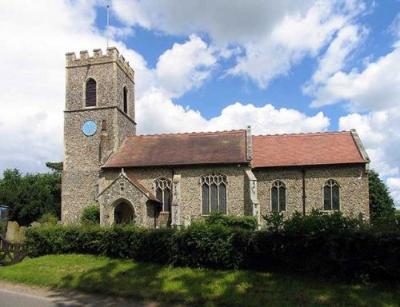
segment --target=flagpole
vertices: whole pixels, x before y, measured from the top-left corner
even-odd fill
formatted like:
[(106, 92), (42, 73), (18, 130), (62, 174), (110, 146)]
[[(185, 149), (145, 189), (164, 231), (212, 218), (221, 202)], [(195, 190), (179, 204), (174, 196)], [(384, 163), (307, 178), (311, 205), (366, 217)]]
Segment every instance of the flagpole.
[(108, 49), (109, 45), (109, 23), (110, 19), (109, 12), (109, 7), (110, 7), (108, 3), (107, 5), (107, 21), (106, 30), (107, 46)]

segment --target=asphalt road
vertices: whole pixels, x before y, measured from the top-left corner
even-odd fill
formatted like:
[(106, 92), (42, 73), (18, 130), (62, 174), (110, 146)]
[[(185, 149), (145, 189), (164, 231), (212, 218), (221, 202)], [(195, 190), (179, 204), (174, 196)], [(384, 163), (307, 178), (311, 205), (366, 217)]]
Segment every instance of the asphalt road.
[(98, 307), (109, 306), (116, 306), (120, 307), (129, 306), (140, 307), (138, 306), (155, 307), (160, 305), (152, 302), (148, 303), (140, 303), (130, 300), (120, 298), (116, 298), (104, 296), (98, 296), (83, 294), (84, 293), (51, 290), (38, 288), (33, 288), (24, 286), (5, 283), (0, 283), (0, 307), (43, 307), (82, 306), (94, 306)]

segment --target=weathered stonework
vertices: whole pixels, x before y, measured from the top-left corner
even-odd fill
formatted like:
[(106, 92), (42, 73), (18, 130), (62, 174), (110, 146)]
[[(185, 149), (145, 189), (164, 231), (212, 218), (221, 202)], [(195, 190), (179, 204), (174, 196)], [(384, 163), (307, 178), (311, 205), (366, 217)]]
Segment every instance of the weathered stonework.
[(124, 175), (120, 175), (97, 197), (100, 204), (100, 215), (101, 219), (100, 221), (101, 225), (110, 225), (114, 224), (114, 219), (115, 207), (122, 201), (133, 207), (134, 215), (134, 223), (140, 225), (151, 227), (153, 227), (154, 215), (153, 211), (154, 205), (149, 198)]
[[(286, 186), (287, 205), (283, 216), (288, 217), (297, 211), (303, 213), (303, 203), (305, 199), (305, 214), (314, 209), (323, 209), (323, 186), (328, 179), (335, 179), (340, 186), (340, 211), (348, 216), (369, 218), (368, 193), (368, 176), (365, 165), (369, 160), (358, 136), (354, 130), (350, 132), (364, 162), (338, 166), (290, 167), (276, 168), (271, 167), (259, 168), (252, 163), (258, 149), (248, 126), (245, 140), (242, 144), (244, 158), (236, 163), (227, 164), (223, 161), (217, 160), (219, 164), (148, 167), (127, 167), (120, 169), (102, 167), (112, 154), (118, 152), (128, 136), (135, 135), (134, 71), (115, 48), (108, 48), (105, 56), (100, 49), (95, 49), (92, 57), (85, 51), (81, 52), (78, 60), (73, 52), (66, 55), (66, 100), (64, 130), (64, 144), (65, 156), (62, 180), (62, 222), (67, 223), (79, 222), (82, 211), (87, 205), (97, 201), (101, 206), (101, 225), (112, 225), (115, 220), (115, 208), (123, 202), (133, 209), (135, 223), (147, 227), (163, 227), (169, 224), (173, 227), (187, 226), (194, 220), (203, 218), (202, 207), (201, 176), (219, 174), (226, 176), (227, 181), (226, 192), (227, 214), (238, 216), (248, 215), (255, 216), (261, 225), (261, 216), (271, 212), (271, 188), (274, 180), (281, 180)], [(162, 207), (156, 197), (155, 180), (162, 177), (172, 180), (172, 201), (171, 212), (161, 211)], [(86, 82), (90, 77), (96, 81), (96, 107), (85, 107)], [(82, 126), (87, 120), (95, 121), (97, 129), (93, 136), (85, 136), (82, 132)], [(124, 114), (124, 86), (128, 92), (128, 111)], [(202, 148), (194, 151), (190, 143), (189, 146), (193, 152), (208, 153), (214, 151)], [(164, 147), (160, 146), (160, 156)]]
[[(226, 175), (228, 184), (227, 189), (227, 214), (239, 216), (245, 215), (245, 206), (249, 206), (249, 198), (246, 192), (244, 183), (246, 179), (245, 171), (246, 167), (236, 166), (211, 166), (207, 167), (194, 167), (156, 168), (138, 168), (124, 169), (128, 175), (137, 178), (143, 186), (154, 193), (154, 182), (157, 178), (162, 177), (168, 178), (173, 182), (174, 177), (180, 176), (179, 185), (180, 192), (179, 211), (179, 222), (176, 226), (188, 225), (194, 220), (202, 218), (201, 205), (201, 191), (200, 178), (202, 175), (215, 174), (222, 174)], [(107, 170), (102, 174), (101, 187), (105, 187), (117, 177), (120, 170)], [(146, 224), (152, 225), (153, 221), (147, 221)]]
[[(364, 218), (369, 219), (368, 186), (368, 174), (366, 173), (365, 166), (362, 165), (358, 166), (329, 166), (305, 168), (305, 190), (306, 198), (305, 205), (306, 213), (308, 213), (313, 209), (323, 210), (323, 189), (325, 182), (329, 179), (333, 179), (337, 181), (340, 186), (340, 211), (348, 216), (357, 217), (361, 214)], [(280, 180), (286, 185), (287, 197), (287, 208), (283, 213), (286, 217), (290, 216), (297, 211), (303, 213), (302, 199), (303, 195), (303, 177), (302, 169), (298, 168), (281, 168), (279, 169), (262, 169), (254, 170), (258, 183), (258, 197), (260, 202), (261, 216), (271, 212), (271, 193), (272, 183), (276, 180)]]
[[(73, 223), (78, 222), (83, 208), (97, 200), (96, 196), (99, 192), (99, 177), (100, 167), (108, 158), (114, 152), (119, 148), (126, 136), (135, 134), (134, 109), (134, 73), (127, 63), (119, 54), (117, 49), (109, 48), (104, 56), (100, 50), (95, 50), (92, 57), (85, 51), (81, 52), (78, 60), (73, 52), (66, 55), (66, 98), (64, 122), (64, 168), (62, 178), (62, 221), (66, 223)], [(85, 86), (88, 78), (93, 78), (96, 82), (96, 107), (86, 107)], [(82, 125), (89, 120), (96, 122), (97, 130), (93, 136), (85, 136), (82, 132)], [(128, 115), (123, 112), (123, 86), (128, 88)]]

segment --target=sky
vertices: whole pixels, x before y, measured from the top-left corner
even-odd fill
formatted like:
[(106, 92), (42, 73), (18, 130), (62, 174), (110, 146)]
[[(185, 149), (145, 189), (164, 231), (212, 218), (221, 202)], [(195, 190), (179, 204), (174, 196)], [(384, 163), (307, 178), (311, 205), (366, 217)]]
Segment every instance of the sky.
[[(65, 52), (106, 48), (107, 37), (111, 46), (116, 46), (135, 70), (137, 129), (139, 134), (192, 131), (209, 131), (241, 129), (251, 124), (253, 134), (292, 133), (356, 129), (371, 159), (370, 167), (377, 170), (388, 186), (397, 206), (400, 207), (400, 0), (373, 1), (361, 0), (314, 1), (281, 0), (277, 1), (253, 0), (148, 0), (144, 1), (134, 0), (0, 0), (0, 172), (8, 168), (17, 168), (24, 172), (46, 172), (45, 161), (63, 161), (63, 114), (65, 99)], [(110, 28), (106, 26), (106, 4), (110, 4)]]

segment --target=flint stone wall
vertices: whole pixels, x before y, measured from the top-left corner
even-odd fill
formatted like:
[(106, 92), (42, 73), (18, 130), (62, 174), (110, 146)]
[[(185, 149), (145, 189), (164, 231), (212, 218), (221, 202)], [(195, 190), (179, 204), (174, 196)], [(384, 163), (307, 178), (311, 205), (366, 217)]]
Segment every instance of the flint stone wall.
[[(228, 185), (227, 186), (227, 208), (228, 214), (237, 216), (244, 215), (246, 211), (246, 205), (249, 206), (249, 197), (244, 193), (248, 193), (248, 189), (245, 189), (245, 167), (241, 167), (235, 166), (186, 167), (174, 168), (135, 168), (125, 169), (126, 173), (137, 178), (142, 185), (155, 194), (154, 186), (154, 182), (157, 178), (164, 177), (173, 180), (173, 175), (181, 175), (180, 184), (181, 199), (180, 208), (180, 219), (182, 225), (188, 225), (194, 220), (202, 218), (201, 203), (201, 190), (200, 179), (202, 175), (217, 174), (223, 174), (227, 176)], [(101, 177), (101, 183), (100, 187), (104, 188), (112, 182), (119, 174), (121, 170), (105, 170)], [(151, 212), (146, 215), (151, 217)], [(151, 225), (155, 224), (152, 221)]]
[[(364, 165), (354, 166), (332, 166), (305, 168), (306, 213), (309, 213), (313, 209), (323, 210), (323, 188), (326, 181), (330, 179), (336, 180), (340, 186), (340, 210), (344, 215), (352, 217), (359, 217), (361, 213), (363, 218), (369, 219), (369, 195), (368, 176)], [(262, 216), (271, 212), (271, 191), (272, 185), (275, 180), (281, 180), (286, 185), (287, 197), (287, 207), (284, 216), (288, 217), (297, 211), (301, 213), (303, 211), (302, 200), (303, 195), (302, 172), (301, 168), (276, 168), (274, 169), (258, 169), (253, 171), (258, 181), (258, 196)]]
[(114, 222), (114, 215), (115, 207), (122, 201), (128, 201), (134, 210), (134, 223), (141, 226), (152, 227), (154, 226), (154, 211), (153, 213), (154, 204), (136, 187), (127, 179), (123, 176), (119, 176), (118, 179), (101, 194), (98, 200), (100, 204), (100, 221), (101, 225), (112, 225)]

